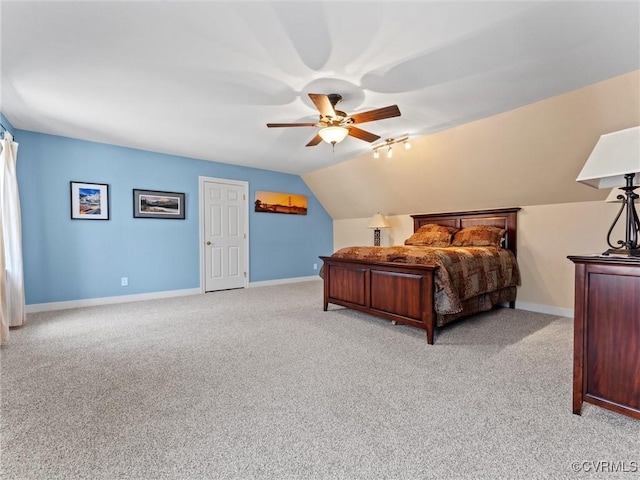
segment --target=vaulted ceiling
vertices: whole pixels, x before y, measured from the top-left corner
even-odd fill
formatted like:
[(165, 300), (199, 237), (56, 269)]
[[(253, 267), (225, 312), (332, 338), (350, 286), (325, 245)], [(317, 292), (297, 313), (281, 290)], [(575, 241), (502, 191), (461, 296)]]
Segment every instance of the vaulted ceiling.
[(419, 137), (502, 112), (640, 68), (640, 2), (391, 2), (346, 1), (334, 2), (154, 2), (41, 2), (1, 1), (2, 30), (2, 94), (0, 108), (16, 128), (208, 160), (300, 174), (314, 171), (369, 153), (371, 144), (349, 137), (334, 148), (324, 143), (314, 147), (304, 147), (317, 131), (315, 127), (267, 129), (266, 122), (316, 122), (319, 116), (307, 93), (339, 93), (344, 97), (339, 109), (352, 113), (398, 104), (402, 115), (361, 126), (385, 139), (402, 136)]

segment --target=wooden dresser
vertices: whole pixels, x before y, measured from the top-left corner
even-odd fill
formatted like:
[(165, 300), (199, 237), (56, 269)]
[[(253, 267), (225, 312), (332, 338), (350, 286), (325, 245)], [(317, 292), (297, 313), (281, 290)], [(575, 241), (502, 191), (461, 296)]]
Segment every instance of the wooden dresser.
[(574, 370), (573, 385), (573, 413), (579, 415), (584, 401), (640, 420), (640, 258), (593, 256), (568, 256), (575, 266)]

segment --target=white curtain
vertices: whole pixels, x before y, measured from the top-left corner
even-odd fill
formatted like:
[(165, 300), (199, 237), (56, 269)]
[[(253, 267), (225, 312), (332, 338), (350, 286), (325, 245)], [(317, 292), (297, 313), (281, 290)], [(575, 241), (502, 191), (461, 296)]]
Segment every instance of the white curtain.
[(0, 142), (0, 248), (0, 256), (2, 260), (0, 264), (0, 300), (2, 300), (0, 334), (2, 343), (8, 340), (8, 327), (13, 326), (22, 326), (26, 320), (22, 252), (21, 218), (20, 209), (16, 168), (18, 144), (14, 142), (10, 133), (5, 131), (4, 138)]
[[(4, 251), (4, 246), (3, 235), (0, 234), (0, 344), (4, 343), (8, 340), (9, 330), (9, 323), (6, 290), (6, 283)], [(2, 231), (2, 208), (0, 208), (0, 232)]]

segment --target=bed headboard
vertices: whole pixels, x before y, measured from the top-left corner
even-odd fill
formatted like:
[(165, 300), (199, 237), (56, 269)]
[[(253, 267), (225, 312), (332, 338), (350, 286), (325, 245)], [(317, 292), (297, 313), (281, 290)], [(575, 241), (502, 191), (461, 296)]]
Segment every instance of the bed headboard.
[(414, 232), (418, 230), (421, 226), (428, 224), (436, 224), (461, 228), (476, 225), (490, 225), (506, 229), (504, 247), (510, 249), (517, 257), (517, 213), (521, 207), (506, 208), (467, 211), (412, 215), (414, 226)]

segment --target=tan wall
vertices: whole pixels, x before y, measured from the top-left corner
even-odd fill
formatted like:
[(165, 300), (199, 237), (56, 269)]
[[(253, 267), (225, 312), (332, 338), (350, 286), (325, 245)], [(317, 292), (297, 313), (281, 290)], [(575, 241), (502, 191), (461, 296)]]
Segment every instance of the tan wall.
[[(619, 208), (618, 204), (597, 201), (523, 207), (518, 214), (518, 258), (522, 279), (518, 294), (517, 308), (538, 311), (560, 315), (571, 316), (574, 308), (574, 265), (566, 256), (599, 253), (607, 249), (606, 238), (607, 232)], [(334, 245), (336, 250), (349, 245), (373, 245), (373, 232), (367, 228), (370, 218), (334, 220)], [(387, 216), (392, 228), (382, 231), (381, 245), (401, 245), (413, 232), (412, 218), (408, 215)], [(624, 231), (617, 227), (615, 240), (623, 238)]]
[[(525, 207), (519, 214), (519, 234), (518, 257), (521, 268), (522, 284), (518, 294), (518, 301), (526, 305), (519, 305), (528, 309), (539, 305), (574, 310), (574, 264), (567, 259), (567, 255), (598, 254), (609, 248), (606, 242), (607, 233), (619, 209), (619, 204), (600, 202), (583, 202), (556, 205), (545, 205)], [(624, 239), (623, 222), (617, 224), (615, 240)]]
[(463, 210), (510, 206), (534, 205), (603, 200), (607, 194), (574, 181), (601, 134), (640, 125), (640, 70), (612, 79), (481, 120), (413, 140), (411, 151), (396, 147), (393, 159), (373, 159), (370, 154), (303, 175), (304, 180), (334, 219), (367, 218), (379, 211), (398, 215), (416, 213)]

